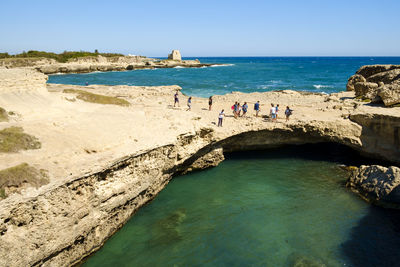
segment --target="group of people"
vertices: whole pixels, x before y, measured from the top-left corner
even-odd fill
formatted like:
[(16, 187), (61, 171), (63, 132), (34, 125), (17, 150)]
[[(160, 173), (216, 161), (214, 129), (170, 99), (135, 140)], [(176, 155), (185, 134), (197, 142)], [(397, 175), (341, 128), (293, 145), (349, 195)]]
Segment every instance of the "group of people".
[[(233, 114), (235, 118), (241, 117), (245, 116), (248, 110), (248, 106), (246, 101), (242, 106), (239, 102), (235, 102), (233, 106), (230, 108), (233, 110)], [(272, 122), (277, 122), (279, 109), (279, 104), (273, 105), (275, 104), (271, 103), (270, 114), (270, 118)], [(287, 105), (285, 112), (286, 122), (289, 121), (290, 117), (292, 114), (293, 110), (288, 106)], [(224, 109), (219, 113), (218, 120), (218, 127), (222, 127), (223, 118), (225, 117)], [(261, 110), (260, 107), (260, 101), (257, 101), (254, 105), (255, 116), (258, 117)]]
[[(231, 108), (233, 112), (234, 118), (245, 117), (248, 111), (248, 105), (246, 101), (242, 106), (239, 102), (235, 102)], [(271, 103), (270, 113), (269, 114), (272, 122), (277, 122), (279, 109), (279, 104), (275, 105)], [(254, 105), (255, 116), (258, 117), (261, 110), (260, 101), (257, 101)], [(218, 127), (222, 127), (223, 119), (225, 115), (224, 109), (222, 109), (218, 117)], [(287, 106), (285, 111), (286, 123), (292, 114), (293, 110)], [(179, 96), (177, 90), (174, 96), (174, 108), (177, 104), (179, 108)], [(190, 111), (192, 106), (192, 97), (188, 97), (187, 104), (188, 108), (187, 111)], [(211, 95), (208, 102), (209, 106), (209, 111), (212, 111), (213, 99)]]
[(234, 111), (233, 112), (235, 118), (242, 117), (246, 116), (247, 110), (248, 112), (248, 107), (247, 102), (243, 102), (245, 103), (242, 105), (238, 102), (234, 102), (236, 103), (230, 108)]

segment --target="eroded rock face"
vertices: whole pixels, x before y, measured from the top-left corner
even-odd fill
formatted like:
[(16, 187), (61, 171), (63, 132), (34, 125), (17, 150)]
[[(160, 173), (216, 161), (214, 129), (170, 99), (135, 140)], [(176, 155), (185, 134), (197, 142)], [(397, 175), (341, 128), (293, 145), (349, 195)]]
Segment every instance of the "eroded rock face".
[(354, 84), (354, 88), (356, 96), (357, 97), (361, 96), (372, 100), (376, 98), (378, 94), (378, 90), (377, 92), (378, 87), (379, 87), (377, 83), (369, 82), (358, 82)]
[(386, 106), (391, 106), (400, 103), (400, 83), (395, 84), (385, 85), (384, 85), (381, 90), (379, 90), (378, 94), (381, 98)]
[(178, 61), (182, 60), (181, 55), (179, 50), (174, 50), (171, 52), (172, 53), (168, 55), (168, 59), (174, 60), (178, 60)]
[(367, 166), (363, 165), (359, 168), (354, 168), (347, 182), (347, 186), (360, 195), (360, 196), (368, 201), (381, 206), (400, 208), (400, 168), (394, 166), (386, 167), (375, 165)]
[(347, 91), (353, 91), (355, 90), (354, 85), (355, 83), (362, 82), (366, 82), (366, 80), (363, 76), (356, 74), (352, 76), (348, 79), (348, 82), (346, 86)]
[(352, 76), (349, 79), (346, 87), (348, 91), (355, 91), (357, 97), (361, 97), (364, 99), (368, 99), (374, 102), (384, 101), (385, 106), (392, 106), (400, 103), (400, 65), (368, 65), (362, 67)]
[(356, 73), (364, 77), (364, 78), (368, 78), (371, 76), (381, 72), (385, 72), (394, 69), (400, 69), (400, 65), (364, 65), (366, 66), (362, 66)]

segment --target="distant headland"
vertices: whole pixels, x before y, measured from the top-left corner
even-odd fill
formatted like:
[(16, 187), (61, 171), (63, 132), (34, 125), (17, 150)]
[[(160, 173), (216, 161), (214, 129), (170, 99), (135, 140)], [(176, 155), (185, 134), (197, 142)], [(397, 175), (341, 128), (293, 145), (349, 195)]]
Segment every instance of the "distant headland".
[(182, 60), (181, 54), (179, 50), (172, 50), (167, 59), (161, 59), (149, 58), (145, 56), (131, 55), (125, 55), (117, 53), (101, 53), (96, 50), (94, 52), (78, 51), (66, 51), (60, 54), (49, 52), (30, 50), (32, 51), (24, 52), (19, 54), (13, 55), (6, 53), (0, 53), (0, 67), (11, 68), (27, 67), (35, 69), (45, 74), (70, 73), (86, 73), (98, 71), (119, 71), (139, 69), (169, 68), (178, 67), (197, 68), (211, 66), (211, 64), (204, 64), (197, 60)]

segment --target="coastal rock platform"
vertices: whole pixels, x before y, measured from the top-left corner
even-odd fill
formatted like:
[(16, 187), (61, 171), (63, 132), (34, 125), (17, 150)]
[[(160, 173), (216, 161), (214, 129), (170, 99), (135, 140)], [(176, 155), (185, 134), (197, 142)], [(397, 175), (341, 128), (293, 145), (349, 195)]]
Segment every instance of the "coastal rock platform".
[[(181, 89), (178, 85), (152, 87), (142, 86), (109, 86), (101, 85), (81, 86), (46, 84), (46, 75), (31, 69), (0, 69), (0, 106), (10, 114), (8, 120), (0, 122), (0, 131), (12, 127), (22, 127), (24, 132), (37, 138), (41, 144), (40, 149), (28, 149), (17, 152), (0, 152), (0, 171), (26, 162), (37, 169), (46, 171), (50, 183), (37, 188), (33, 187), (24, 188), (0, 201), (0, 266), (69, 266), (77, 263), (98, 249), (114, 233), (143, 205), (154, 198), (175, 175), (216, 165), (224, 159), (223, 151), (262, 149), (284, 145), (329, 142), (339, 143), (352, 148), (369, 157), (386, 160), (394, 165), (400, 164), (400, 109), (368, 104), (356, 99), (353, 91), (330, 94), (322, 94), (292, 91), (280, 91), (248, 94), (236, 92), (230, 94), (213, 97), (214, 103), (211, 111), (208, 110), (208, 99), (192, 97), (192, 110), (186, 111), (186, 97), (179, 92), (180, 106), (173, 107), (173, 94)], [(247, 102), (250, 108), (247, 116), (235, 119), (231, 113), (231, 107), (235, 101)], [(280, 103), (278, 122), (272, 122), (268, 117), (270, 103)], [(257, 100), (261, 102), (261, 117), (255, 117), (252, 107)], [(224, 108), (226, 114), (222, 128), (216, 125), (218, 114)], [(284, 118), (283, 111), (287, 105), (294, 111), (287, 123)]]
[(104, 72), (107, 71), (120, 71), (140, 69), (169, 68), (179, 67), (194, 68), (207, 67), (214, 64), (206, 64), (196, 60), (181, 60), (171, 59), (161, 60), (139, 56), (127, 56), (105, 57), (100, 55), (96, 57), (85, 57), (72, 59), (65, 63), (58, 62), (53, 59), (41, 58), (20, 58), (0, 59), (0, 67), (7, 68), (19, 68), (21, 67), (34, 69), (42, 73), (47, 74), (74, 73), (88, 73), (98, 71)]

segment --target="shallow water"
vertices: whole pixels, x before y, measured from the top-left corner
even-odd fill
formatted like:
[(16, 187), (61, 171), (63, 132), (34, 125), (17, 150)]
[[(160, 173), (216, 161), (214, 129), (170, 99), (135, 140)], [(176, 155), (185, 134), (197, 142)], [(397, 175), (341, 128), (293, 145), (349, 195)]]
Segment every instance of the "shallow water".
[(222, 95), (232, 91), (251, 92), (262, 92), (274, 90), (301, 90), (330, 93), (346, 90), (347, 79), (357, 71), (362, 65), (373, 64), (400, 64), (400, 57), (222, 57), (218, 58), (199, 58), (204, 63), (223, 63), (227, 66), (200, 68), (177, 68), (167, 69), (137, 70), (122, 72), (103, 72), (84, 74), (51, 75), (48, 82), (55, 83), (83, 85), (87, 82), (91, 84), (120, 85), (144, 85), (148, 86), (165, 85), (179, 85), (183, 88), (182, 92), (188, 95), (206, 97), (217, 94)]
[(246, 152), (230, 154), (218, 167), (174, 178), (166, 188), (149, 204), (139, 210), (126, 225), (107, 242), (104, 247), (85, 262), (84, 266), (291, 266), (319, 266), (323, 263), (327, 266), (396, 266), (399, 261), (400, 236), (398, 226), (400, 221), (397, 213), (371, 207), (342, 185), (347, 175), (337, 164), (350, 159), (350, 155), (339, 155), (329, 147), (318, 152), (319, 146), (310, 147), (284, 148), (262, 152)]

